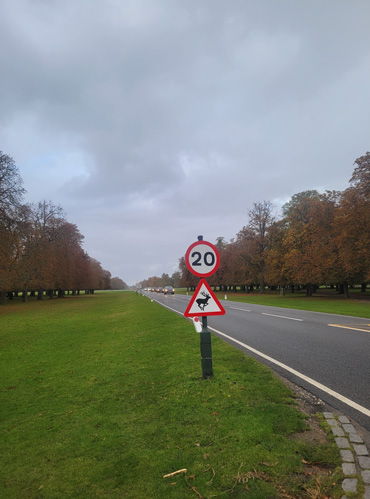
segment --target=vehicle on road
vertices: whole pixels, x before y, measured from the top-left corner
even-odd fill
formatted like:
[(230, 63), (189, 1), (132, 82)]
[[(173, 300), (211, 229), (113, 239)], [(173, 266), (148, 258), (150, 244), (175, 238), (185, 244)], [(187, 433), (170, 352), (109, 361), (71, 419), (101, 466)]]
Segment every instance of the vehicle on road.
[(166, 294), (174, 294), (175, 292), (175, 290), (173, 286), (165, 286), (163, 290), (163, 293)]

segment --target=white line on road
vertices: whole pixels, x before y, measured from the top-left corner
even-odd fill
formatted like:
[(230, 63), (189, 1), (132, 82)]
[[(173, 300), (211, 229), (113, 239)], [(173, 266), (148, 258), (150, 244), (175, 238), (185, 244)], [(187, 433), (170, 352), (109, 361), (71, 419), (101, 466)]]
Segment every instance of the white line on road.
[(252, 311), (247, 309), (235, 307), (227, 307), (231, 309), (239, 310), (247, 312), (251, 312)]
[(337, 399), (364, 414), (370, 417), (370, 410), (345, 397), (322, 384), (312, 379), (282, 363), (267, 355), (235, 339), (228, 335), (208, 326), (209, 329), (232, 341), (249, 350), (272, 363), (282, 368), (298, 377), (312, 385)]
[(163, 306), (164, 307), (181, 315), (183, 316), (185, 315), (181, 312), (175, 309), (170, 307), (162, 302), (157, 300), (151, 300), (158, 304)]
[(287, 319), (291, 320), (300, 321), (304, 321), (301, 319), (295, 318), (283, 316), (272, 314), (266, 313), (262, 313), (260, 314), (265, 315), (275, 317)]
[[(224, 333), (212, 327), (208, 326), (209, 329), (220, 335), (245, 348), (274, 364), (293, 374), (299, 378), (305, 381), (342, 402), (365, 415), (370, 417), (370, 410), (360, 405), (326, 386), (303, 374), (273, 358), (244, 343), (243, 343)], [(175, 312), (183, 316), (184, 314), (155, 300), (158, 303)]]

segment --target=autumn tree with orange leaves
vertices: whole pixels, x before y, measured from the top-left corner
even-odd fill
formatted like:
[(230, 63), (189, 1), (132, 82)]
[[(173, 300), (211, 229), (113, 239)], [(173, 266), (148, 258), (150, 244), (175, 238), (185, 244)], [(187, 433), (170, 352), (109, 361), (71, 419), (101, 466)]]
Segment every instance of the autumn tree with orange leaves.
[[(279, 286), (282, 291), (287, 287), (304, 287), (309, 297), (319, 285), (335, 285), (348, 297), (348, 285), (361, 284), (364, 293), (370, 277), (370, 152), (355, 161), (355, 169), (349, 182), (351, 186), (343, 192), (329, 191), (322, 194), (315, 190), (309, 190), (293, 195), (290, 201), (283, 206), (281, 220), (275, 220), (271, 202), (254, 203), (249, 213), (249, 223), (238, 232), (236, 239), (227, 244), (223, 238), (217, 238), (221, 259), (220, 269), (208, 279), (212, 285), (223, 290), (239, 287), (244, 290), (253, 285), (259, 285), (260, 292), (264, 292), (266, 286)], [(182, 258), (179, 266), (184, 286), (189, 287), (196, 285)]]
[(348, 284), (361, 283), (363, 291), (366, 289), (366, 283), (370, 282), (370, 167), (370, 153), (368, 151), (366, 155), (359, 158), (355, 161), (356, 167), (350, 180), (350, 187), (343, 192), (339, 204), (336, 214), (334, 228), (335, 232), (336, 244), (338, 248), (338, 257), (341, 266), (344, 286), (344, 292), (348, 297)]
[(67, 290), (77, 294), (81, 289), (91, 293), (96, 289), (109, 289), (111, 276), (110, 272), (102, 268), (100, 262), (93, 259), (82, 249), (83, 237), (76, 225), (70, 223), (66, 220), (62, 209), (51, 202), (41, 202), (37, 204), (22, 204), (22, 199), (25, 192), (19, 172), (12, 158), (0, 151), (0, 304), (4, 304), (7, 296), (12, 299), (15, 293), (22, 291), (25, 302), (29, 291), (38, 293), (38, 299), (42, 299), (46, 290), (51, 298), (57, 292), (62, 297)]

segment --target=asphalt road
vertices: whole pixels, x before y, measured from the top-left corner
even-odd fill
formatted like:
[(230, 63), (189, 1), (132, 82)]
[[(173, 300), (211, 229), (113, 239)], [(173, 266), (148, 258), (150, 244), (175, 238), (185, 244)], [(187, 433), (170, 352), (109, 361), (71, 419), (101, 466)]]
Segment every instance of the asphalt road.
[[(226, 312), (225, 316), (208, 316), (208, 326), (211, 331), (259, 361), (268, 365), (281, 375), (312, 393), (337, 410), (352, 418), (365, 428), (370, 431), (370, 319), (352, 317), (257, 305), (226, 300), (220, 300)], [(166, 295), (148, 292), (146, 296), (183, 315), (190, 300), (190, 295)]]

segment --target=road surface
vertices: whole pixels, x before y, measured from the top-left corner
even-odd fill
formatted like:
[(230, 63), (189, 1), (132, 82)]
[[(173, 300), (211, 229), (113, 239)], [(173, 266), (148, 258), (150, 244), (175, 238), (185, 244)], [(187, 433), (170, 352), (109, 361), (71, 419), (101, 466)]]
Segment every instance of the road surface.
[[(243, 303), (226, 300), (220, 300), (226, 312), (225, 316), (208, 317), (208, 326), (211, 331), (259, 361), (268, 365), (281, 375), (316, 395), (329, 405), (354, 419), (370, 432), (370, 319), (352, 317)], [(164, 295), (159, 293), (145, 292), (148, 297), (181, 314), (185, 311), (191, 297), (186, 295)]]

